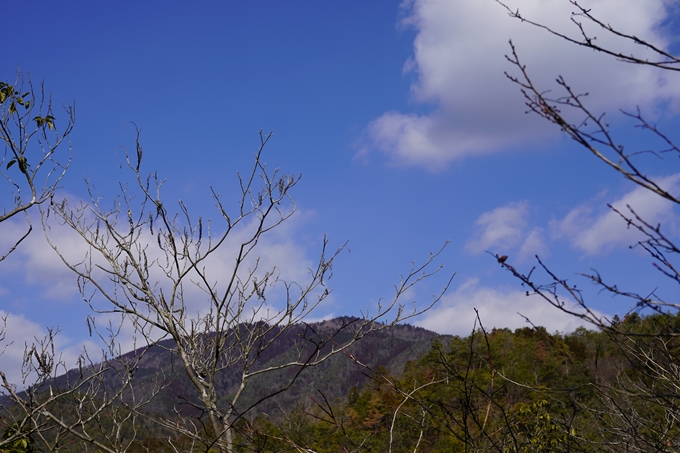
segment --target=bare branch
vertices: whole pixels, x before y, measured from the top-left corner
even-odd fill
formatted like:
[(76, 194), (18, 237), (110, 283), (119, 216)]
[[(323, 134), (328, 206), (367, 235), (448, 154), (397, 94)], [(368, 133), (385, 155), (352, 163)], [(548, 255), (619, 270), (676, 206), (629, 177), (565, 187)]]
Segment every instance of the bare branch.
[[(264, 402), (288, 390), (306, 369), (319, 365), (340, 354), (369, 333), (411, 318), (427, 310), (442, 297), (450, 282), (424, 306), (406, 310), (400, 299), (415, 285), (439, 271), (434, 264), (444, 248), (431, 254), (423, 264), (412, 263), (411, 268), (395, 287), (395, 296), (387, 303), (380, 302), (376, 312), (332, 328), (317, 328), (304, 322), (332, 292), (327, 283), (332, 276), (334, 262), (347, 244), (329, 250), (329, 241), (324, 237), (318, 260), (308, 270), (305, 282), (286, 281), (278, 267), (264, 268), (259, 256), (262, 239), (294, 214), (296, 207), (289, 193), (300, 178), (269, 170), (263, 160), (263, 151), (271, 136), (260, 133), (260, 143), (251, 168), (245, 176), (240, 176), (235, 211), (231, 213), (214, 187), (211, 192), (220, 218), (205, 220), (191, 216), (188, 207), (180, 200), (178, 213), (172, 214), (161, 196), (163, 181), (154, 173), (144, 178), (141, 173), (142, 149), (138, 129), (134, 157), (125, 152), (125, 161), (134, 181), (133, 187), (120, 182), (121, 191), (112, 208), (103, 206), (101, 198), (90, 185), (91, 200), (88, 204), (70, 205), (66, 199), (48, 208), (89, 247), (87, 254), (74, 262), (48, 237), (48, 241), (67, 267), (77, 275), (83, 299), (98, 313), (120, 313), (149, 330), (139, 333), (151, 343), (162, 337), (174, 340), (171, 352), (176, 355), (197, 395), (197, 401), (185, 401), (202, 415), (192, 420), (180, 415), (173, 420), (155, 420), (158, 424), (179, 433), (189, 441), (227, 452), (233, 451), (235, 431), (245, 417)], [(267, 350), (292, 329), (300, 333), (286, 360), (274, 363), (265, 359)], [(247, 401), (244, 397), (253, 379), (274, 374), (277, 382), (266, 394)], [(233, 394), (220, 394), (220, 383), (227, 378), (236, 380)], [(215, 262), (230, 262), (227, 268), (215, 267)]]
[[(26, 214), (27, 230), (0, 259), (2, 262), (31, 233), (32, 227), (28, 214), (29, 209), (51, 199), (70, 165), (72, 152), (68, 139), (75, 121), (75, 105), (64, 105), (66, 121), (60, 130), (53, 111), (51, 97), (46, 98), (44, 85), (36, 92), (30, 78), (18, 71), (15, 83), (0, 82), (0, 141), (4, 142), (5, 148), (3, 156), (0, 160), (0, 174), (10, 186), (15, 201), (12, 206), (4, 208), (0, 214), (0, 224), (22, 213)], [(68, 153), (65, 157), (57, 158), (57, 151), (65, 142), (68, 144)]]
[[(641, 39), (631, 34), (625, 33), (598, 19), (591, 14), (591, 10), (583, 7), (575, 0), (569, 1), (578, 11), (572, 13), (571, 21), (577, 28), (579, 37), (575, 38), (555, 30), (543, 24), (531, 20), (521, 15), (519, 10), (513, 10), (499, 0), (495, 1), (507, 10), (509, 16), (520, 21), (541, 29), (570, 43), (597, 51), (614, 57), (624, 62), (656, 67), (663, 70), (680, 71), (680, 58), (647, 41)], [(596, 25), (608, 33), (640, 46), (660, 58), (659, 60), (651, 60), (647, 58), (642, 58), (598, 45), (597, 38), (588, 34), (583, 27), (582, 19)]]

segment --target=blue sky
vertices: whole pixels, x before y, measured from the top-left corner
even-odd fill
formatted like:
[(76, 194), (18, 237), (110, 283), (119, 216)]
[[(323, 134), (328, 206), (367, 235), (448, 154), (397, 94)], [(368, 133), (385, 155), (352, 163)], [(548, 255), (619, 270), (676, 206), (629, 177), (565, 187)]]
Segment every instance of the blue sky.
[[(595, 268), (636, 292), (670, 291), (643, 253), (627, 250), (636, 238), (609, 214), (605, 204), (632, 200), (652, 218), (674, 229), (677, 215), (670, 206), (654, 202), (540, 119), (526, 114), (520, 91), (503, 74), (514, 69), (505, 59), (511, 38), (537, 84), (556, 91), (555, 78), (562, 74), (576, 89), (589, 92), (588, 103), (596, 111), (606, 112), (621, 141), (642, 149), (648, 146), (645, 135), (632, 129), (618, 109), (639, 107), (661, 126), (677, 120), (680, 83), (669, 76), (576, 48), (511, 18), (494, 0), (450, 0), (310, 2), (204, 2), (190, 7), (184, 2), (23, 2), (11, 0), (5, 4), (5, 33), (12, 43), (3, 49), (0, 80), (13, 80), (18, 67), (36, 83), (42, 81), (57, 103), (76, 102), (77, 121), (72, 136), (73, 162), (63, 183), (62, 196), (86, 198), (84, 178), (91, 179), (103, 193), (113, 195), (124, 173), (119, 169), (120, 147), (135, 144), (131, 120), (141, 128), (146, 170), (166, 178), (165, 202), (182, 199), (195, 215), (214, 216), (210, 186), (228, 197), (238, 171), (246, 171), (258, 146), (258, 130), (275, 133), (263, 157), (269, 167), (304, 176), (293, 193), (299, 210), (288, 226), (273, 236), (261, 252), (296, 276), (316, 257), (325, 233), (335, 247), (349, 240), (348, 250), (336, 262), (332, 297), (316, 311), (318, 317), (355, 315), (389, 296), (400, 275), (451, 240), (439, 259), (444, 271), (420, 286), (403, 302), (426, 301), (456, 272), (451, 288), (440, 304), (415, 322), (443, 333), (466, 334), (472, 327), (473, 307), (479, 308), (486, 326), (519, 327), (526, 324), (517, 311), (552, 330), (571, 330), (579, 324), (536, 299), (524, 297), (522, 287), (484, 251), (508, 255), (519, 270), (530, 270), (535, 253), (585, 290), (593, 307), (606, 315), (628, 312), (631, 303), (599, 293), (575, 274)], [(51, 325), (60, 328), (61, 348), (72, 356), (88, 339), (85, 321), (88, 311), (78, 295), (74, 276), (61, 266), (38, 232), (0, 267), (0, 312), (10, 315), (9, 339), (16, 342), (0, 359), (0, 365), (17, 363), (24, 342)], [(602, 0), (586, 3), (609, 22), (670, 49), (678, 43), (673, 14), (658, 0)], [(568, 1), (514, 0), (507, 5), (560, 30), (573, 32)], [(671, 177), (675, 172), (669, 160), (646, 159), (650, 174)], [(5, 243), (17, 231), (18, 221), (0, 224)], [(601, 34), (597, 38), (625, 50), (637, 50)], [(3, 185), (2, 202), (11, 203), (9, 188)]]

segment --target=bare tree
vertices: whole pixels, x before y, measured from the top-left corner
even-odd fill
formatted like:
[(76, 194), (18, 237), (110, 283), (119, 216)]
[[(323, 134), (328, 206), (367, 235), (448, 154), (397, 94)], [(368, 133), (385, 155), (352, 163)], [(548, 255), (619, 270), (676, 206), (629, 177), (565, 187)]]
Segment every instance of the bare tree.
[[(134, 373), (145, 353), (144, 348), (122, 360), (116, 339), (118, 332), (110, 325), (110, 330), (100, 336), (106, 346), (101, 357), (91, 358), (85, 349), (79, 358), (75, 368), (63, 360), (55, 347), (55, 339), (58, 332), (48, 328), (48, 335), (25, 347), (20, 383), (9, 382), (4, 373), (0, 372), (2, 391), (0, 395), (0, 418), (6, 431), (0, 442), (0, 448), (12, 451), (104, 451), (110, 453), (127, 451), (137, 437), (138, 422), (137, 413), (156, 393), (151, 393), (142, 398), (134, 392), (133, 381)], [(92, 331), (98, 331), (91, 320)]]
[(29, 208), (44, 202), (52, 197), (71, 162), (71, 148), (68, 142), (68, 154), (60, 158), (56, 157), (57, 149), (68, 139), (75, 121), (75, 105), (64, 105), (65, 123), (59, 128), (53, 109), (51, 96), (47, 95), (43, 86), (36, 92), (29, 77), (19, 72), (14, 83), (0, 81), (0, 138), (5, 144), (4, 154), (0, 164), (0, 174), (11, 187), (13, 202), (11, 206), (3, 208), (0, 218), (0, 223), (20, 214), (25, 214), (27, 229), (25, 233), (14, 241), (14, 245), (0, 257), (1, 262), (32, 232), (32, 225), (28, 213)]
[[(680, 303), (660, 297), (655, 290), (646, 295), (624, 289), (624, 285), (607, 281), (597, 272), (582, 275), (604, 291), (631, 301), (633, 308), (622, 318), (606, 319), (592, 310), (579, 288), (571, 282), (555, 274), (538, 256), (538, 266), (526, 272), (522, 272), (503, 259), (498, 261), (528, 288), (528, 294), (537, 296), (564, 312), (580, 318), (608, 334), (629, 361), (620, 371), (616, 386), (598, 386), (605, 409), (597, 412), (601, 433), (600, 443), (613, 451), (677, 451), (680, 441), (677, 425), (680, 420), (680, 409), (676, 401), (680, 383), (678, 372), (677, 343), (680, 335), (674, 321), (680, 313)], [(516, 70), (507, 77), (520, 86), (529, 110), (556, 125), (577, 143), (628, 180), (675, 205), (680, 204), (676, 191), (660, 177), (651, 175), (645, 159), (677, 158), (680, 152), (672, 137), (645, 118), (640, 109), (622, 113), (635, 121), (636, 127), (648, 133), (651, 142), (660, 143), (658, 147), (639, 150), (629, 149), (615, 136), (604, 113), (594, 112), (589, 108), (586, 95), (575, 91), (563, 77), (557, 77), (558, 95), (533, 83), (530, 70), (521, 61), (518, 50), (511, 44), (511, 53), (507, 58)], [(571, 0), (574, 10), (571, 20), (575, 28), (575, 34), (562, 33), (536, 22), (503, 4), (511, 17), (541, 29), (568, 42), (617, 59), (624, 64), (644, 65), (672, 73), (680, 69), (680, 59), (662, 47), (615, 28), (576, 1)], [(630, 248), (638, 247), (646, 251), (660, 275), (680, 284), (680, 273), (677, 262), (680, 250), (668, 228), (641, 217), (630, 205), (623, 209), (609, 206), (628, 227), (639, 232), (641, 239)], [(585, 25), (590, 25), (618, 39), (613, 45), (634, 43), (645, 56), (602, 45)], [(630, 322), (640, 311), (658, 314), (651, 323), (640, 324)]]
[[(156, 173), (144, 178), (141, 172), (142, 151), (137, 130), (136, 150), (132, 155), (125, 153), (126, 162), (134, 180), (135, 192), (125, 184), (112, 207), (107, 207), (91, 186), (91, 201), (73, 206), (66, 200), (51, 205), (50, 210), (82, 239), (88, 250), (81, 260), (70, 261), (57, 243), (51, 244), (68, 267), (76, 273), (83, 297), (95, 312), (122, 314), (134, 323), (140, 333), (151, 342), (172, 339), (171, 351), (179, 358), (197, 397), (187, 402), (198, 414), (191, 418), (178, 409), (174, 419), (155, 419), (157, 423), (172, 430), (177, 437), (168, 440), (168, 447), (181, 449), (179, 441), (227, 452), (234, 451), (238, 435), (241, 442), (248, 443), (247, 429), (238, 434), (237, 428), (247, 423), (245, 417), (264, 401), (286, 391), (305, 369), (319, 364), (341, 352), (370, 332), (410, 318), (428, 309), (442, 297), (442, 291), (423, 307), (406, 309), (399, 301), (409, 289), (439, 269), (430, 270), (439, 252), (432, 254), (423, 265), (414, 265), (397, 285), (393, 299), (379, 304), (375, 312), (366, 311), (362, 318), (325, 329), (318, 329), (304, 322), (331, 293), (327, 285), (334, 261), (345, 245), (330, 251), (324, 238), (318, 261), (310, 268), (305, 282), (288, 282), (281, 276), (282, 270), (274, 266), (265, 268), (258, 246), (270, 232), (292, 216), (296, 207), (289, 194), (300, 178), (267, 169), (261, 155), (271, 135), (260, 134), (260, 145), (250, 172), (238, 176), (240, 189), (233, 209), (213, 190), (212, 195), (219, 217), (217, 221), (191, 216), (187, 206), (179, 200), (179, 213), (171, 212), (161, 194), (163, 182)], [(285, 360), (271, 361), (266, 351), (291, 329), (300, 329), (298, 342), (292, 345)], [(276, 375), (267, 394), (244, 398), (251, 381), (267, 375)], [(221, 384), (233, 378), (236, 383), (232, 394), (221, 394)]]
[[(120, 372), (125, 368), (118, 364), (113, 368), (114, 342), (107, 340), (106, 344), (109, 351), (97, 360), (91, 360), (86, 350), (79, 359), (78, 370), (57, 379), (60, 374), (68, 372), (68, 367), (55, 349), (55, 340), (58, 330), (49, 328), (45, 337), (25, 346), (19, 382), (10, 382), (4, 372), (0, 369), (0, 424), (5, 430), (0, 442), (0, 449), (12, 448), (16, 451), (29, 451), (36, 447), (46, 451), (57, 451), (77, 437), (104, 451), (121, 451), (131, 439), (115, 438), (115, 433), (105, 433), (96, 440), (89, 432), (90, 421), (99, 419), (106, 411), (109, 417), (122, 406), (140, 403), (125, 401), (122, 394), (129, 386), (129, 377)], [(75, 105), (64, 105), (64, 118), (56, 119), (51, 98), (42, 85), (36, 90), (27, 74), (18, 72), (14, 82), (0, 82), (0, 137), (5, 144), (0, 170), (13, 198), (11, 205), (4, 207), (0, 216), (1, 223), (23, 214), (27, 228), (0, 257), (1, 262), (26, 239), (33, 229), (29, 212), (35, 206), (39, 206), (53, 197), (71, 162), (71, 149), (69, 138), (75, 119)], [(123, 381), (114, 395), (105, 395), (103, 375), (114, 370), (118, 371)], [(11, 346), (6, 340), (8, 316), (6, 313), (0, 321), (0, 355)], [(119, 423), (108, 424), (119, 427), (129, 422), (129, 418)], [(64, 154), (59, 152), (59, 147), (68, 149)]]

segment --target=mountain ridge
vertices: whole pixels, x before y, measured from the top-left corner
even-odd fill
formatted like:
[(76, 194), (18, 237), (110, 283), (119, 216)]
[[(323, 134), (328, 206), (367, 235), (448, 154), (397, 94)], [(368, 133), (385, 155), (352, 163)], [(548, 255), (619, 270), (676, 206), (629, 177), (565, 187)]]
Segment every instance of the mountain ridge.
[[(392, 326), (376, 324), (376, 328), (347, 349), (345, 353), (336, 354), (323, 363), (304, 369), (293, 381), (288, 389), (280, 383), (290, 379), (298, 370), (290, 369), (269, 373), (251, 378), (237, 410), (247, 412), (247, 408), (256, 403), (253, 413), (284, 414), (295, 406), (311, 406), (320, 393), (329, 401), (345, 398), (353, 387), (362, 388), (369, 379), (370, 371), (382, 366), (394, 374), (400, 374), (409, 360), (416, 360), (431, 348), (432, 339), (439, 338), (446, 342), (447, 335), (441, 335), (423, 328), (407, 324), (397, 324)], [(143, 409), (151, 416), (168, 417), (178, 412), (187, 415), (197, 416), (192, 403), (198, 403), (199, 393), (188, 377), (179, 358), (174, 352), (174, 340), (167, 339), (123, 354), (111, 361), (114, 365), (103, 377), (105, 390), (110, 393), (120, 387), (121, 363), (132, 362), (141, 356), (134, 370), (134, 397), (138, 399), (157, 391), (156, 395)], [(300, 323), (286, 329), (262, 354), (260, 366), (264, 367), (283, 362), (304, 333), (304, 329), (312, 329), (319, 337), (328, 332), (342, 331), (334, 340), (338, 344), (345, 344), (350, 339), (351, 331), (343, 332), (342, 328), (362, 320), (356, 317), (343, 316), (310, 323)], [(216, 392), (222, 396), (217, 404), (227, 405), (239, 382), (237, 365), (235, 370), (226, 370), (217, 375), (215, 381)], [(51, 381), (54, 386), (60, 388), (77, 381), (84, 371), (80, 369), (73, 369)], [(267, 398), (268, 393), (275, 393), (281, 391), (275, 397)], [(357, 361), (366, 366), (360, 366)]]

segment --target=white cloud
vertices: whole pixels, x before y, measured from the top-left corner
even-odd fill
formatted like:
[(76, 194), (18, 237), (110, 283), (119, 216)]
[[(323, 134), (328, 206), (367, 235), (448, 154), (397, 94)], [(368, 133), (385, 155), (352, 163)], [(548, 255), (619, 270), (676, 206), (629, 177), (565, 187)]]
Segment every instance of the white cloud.
[[(34, 346), (37, 351), (45, 350), (54, 359), (51, 375), (61, 375), (77, 366), (80, 358), (84, 358), (86, 364), (102, 362), (104, 353), (109, 358), (144, 346), (160, 338), (157, 332), (146, 331), (147, 337), (143, 336), (128, 318), (122, 319), (119, 314), (98, 314), (96, 323), (90, 323), (92, 336), (76, 341), (57, 325), (47, 327), (34, 322), (20, 314), (10, 313), (0, 310), (0, 369), (6, 376), (9, 382), (21, 390), (35, 383), (36, 374), (27, 367), (28, 359), (36, 366), (35, 357), (26, 358), (26, 354)], [(47, 341), (50, 328), (54, 339), (51, 344)], [(54, 352), (50, 346), (54, 345)]]
[[(592, 208), (586, 204), (575, 208), (566, 215), (564, 219), (552, 221), (550, 227), (555, 237), (568, 239), (572, 246), (590, 255), (600, 254), (618, 247), (629, 247), (645, 237), (638, 230), (630, 226), (614, 211), (608, 209), (594, 213)], [(637, 186), (611, 205), (624, 215), (631, 216), (628, 205), (643, 219), (652, 225), (661, 224), (666, 232), (675, 228), (676, 220), (673, 210), (673, 204), (650, 191), (641, 187)], [(677, 193), (680, 188), (680, 173), (675, 175), (657, 180), (659, 186), (672, 193)]]
[[(123, 353), (145, 344), (145, 340), (129, 317), (122, 322), (119, 314), (90, 312), (82, 302), (80, 308), (71, 306), (63, 310), (45, 326), (32, 320), (20, 311), (25, 307), (38, 311), (41, 304), (53, 304), (55, 300), (79, 300), (76, 275), (65, 266), (46, 241), (39, 222), (34, 220), (34, 231), (7, 260), (2, 263), (3, 273), (0, 279), (0, 291), (5, 293), (3, 298), (12, 309), (0, 310), (0, 316), (8, 316), (4, 341), (0, 341), (0, 368), (12, 382), (21, 386), (25, 347), (42, 339), (50, 326), (58, 330), (68, 327), (69, 331), (60, 331), (55, 340), (56, 355), (63, 364), (59, 370), (60, 374), (75, 366), (85, 347), (94, 361), (100, 360), (100, 351), (109, 349), (106, 343), (107, 329), (119, 330), (113, 354)], [(264, 235), (258, 243), (253, 254), (243, 262), (241, 277), (246, 277), (246, 273), (257, 268), (254, 275), (260, 276), (276, 266), (276, 276), (282, 280), (303, 284), (309, 280), (309, 270), (317, 266), (313, 255), (321, 250), (321, 243), (310, 245), (311, 252), (297, 240), (304, 215), (300, 214)], [(240, 244), (249, 239), (258, 221), (254, 219), (232, 232), (219, 251), (203, 262), (210, 283), (223, 292), (232, 273)], [(91, 250), (87, 244), (72, 231), (57, 222), (53, 222), (49, 231), (50, 238), (71, 263), (81, 263)], [(146, 246), (149, 258), (149, 281), (167, 290), (170, 281), (163, 272), (163, 266), (166, 262), (155, 238), (145, 232), (134, 245), (141, 247)], [(183, 295), (189, 317), (196, 320), (208, 312), (209, 303), (207, 294), (193, 282), (201, 281), (190, 274), (184, 286)], [(279, 282), (267, 292), (267, 306), (257, 313), (247, 310), (240, 315), (241, 319), (271, 317), (285, 307), (286, 287)], [(1, 224), (0, 246), (6, 246), (15, 232), (23, 231), (21, 223), (11, 219)], [(85, 314), (91, 314), (96, 320), (97, 329), (92, 331), (93, 337), (89, 339), (85, 325)], [(97, 295), (93, 300), (94, 305), (105, 312), (112, 306)], [(106, 288), (111, 286), (107, 275), (99, 270), (95, 270)], [(327, 297), (321, 310), (333, 305), (333, 297)], [(106, 264), (96, 253), (92, 257), (93, 263)], [(159, 332), (150, 332), (148, 337), (152, 340), (159, 338)], [(314, 319), (321, 319), (322, 311), (311, 312)], [(25, 384), (30, 385), (36, 377), (30, 374)], [(310, 295), (312, 306), (319, 292)], [(294, 285), (290, 290), (293, 297), (296, 290)], [(98, 333), (104, 336), (104, 342), (98, 338)], [(213, 227), (212, 234), (219, 233)], [(73, 329), (80, 324), (79, 331)]]
[[(68, 300), (77, 295), (76, 277), (63, 263), (56, 253), (51, 249), (42, 230), (38, 211), (33, 211), (32, 216), (33, 231), (2, 264), (3, 272), (7, 278), (2, 284), (9, 286), (18, 279), (25, 285), (32, 288), (41, 288), (41, 296), (54, 300)], [(77, 236), (74, 232), (54, 222), (54, 228), (50, 231), (50, 235), (67, 257), (74, 262), (81, 259), (87, 247)], [(0, 248), (7, 251), (15, 242), (20, 233), (25, 233), (26, 223), (14, 218), (1, 223)]]
[(518, 254), (521, 261), (525, 261), (537, 255), (544, 257), (548, 256), (548, 248), (544, 240), (543, 229), (536, 227), (531, 230), (531, 231), (526, 237), (519, 250)]
[(0, 325), (0, 328), (5, 327), (4, 339), (0, 345), (0, 351), (3, 353), (0, 356), (0, 369), (6, 376), (9, 382), (17, 385), (22, 382), (22, 367), (24, 363), (24, 353), (26, 344), (31, 344), (35, 341), (34, 337), (42, 337), (44, 334), (44, 329), (37, 324), (32, 322), (21, 315), (11, 315), (0, 309), (0, 317), (7, 319), (4, 326)]
[[(40, 222), (34, 220), (35, 230), (3, 264), (3, 276), (0, 280), (0, 289), (6, 293), (4, 298), (17, 316), (25, 306), (36, 312), (42, 304), (52, 304), (55, 300), (76, 301), (80, 298), (75, 273), (68, 269), (47, 242), (43, 233), (39, 228)], [(260, 282), (264, 273), (276, 268), (274, 276), (280, 281), (268, 289), (266, 303), (259, 311), (253, 312), (254, 305), (250, 304), (246, 310), (240, 312), (233, 305), (230, 312), (244, 320), (270, 318), (286, 307), (287, 288), (282, 282), (296, 282), (304, 286), (310, 279), (310, 269), (315, 269), (318, 264), (314, 255), (320, 253), (322, 244), (302, 244), (297, 240), (304, 214), (299, 214), (262, 236), (252, 254), (242, 261), (238, 277), (246, 280), (255, 276)], [(242, 243), (249, 241), (259, 221), (253, 218), (233, 230), (218, 250), (201, 263), (208, 283), (221, 296), (225, 294)], [(105, 290), (113, 291), (113, 286), (108, 275), (97, 266), (107, 269), (111, 266), (73, 231), (54, 220), (53, 214), (48, 232), (50, 239), (71, 263), (92, 265), (94, 275)], [(171, 293), (172, 280), (165, 273), (168, 262), (155, 237), (145, 231), (135, 242), (134, 246), (147, 252), (148, 281), (158, 292), (162, 288), (166, 296)], [(188, 271), (179, 295), (185, 304), (187, 317), (197, 319), (206, 314), (212, 305), (204, 284), (195, 271)], [(53, 325), (75, 325), (74, 318), (81, 316), (83, 327), (85, 314), (91, 313), (81, 301), (79, 308), (72, 306), (63, 311), (64, 317), (49, 321)], [(97, 324), (104, 327), (111, 320), (115, 326), (120, 320), (105, 313), (113, 305), (96, 293), (92, 300), (94, 306), (103, 312), (96, 314)], [(132, 347), (133, 328), (128, 319), (122, 326), (122, 332), (118, 340), (123, 351)], [(21, 230), (21, 224), (12, 219), (2, 223), (0, 246), (7, 245), (9, 234)], [(320, 291), (310, 294), (308, 307), (313, 306)], [(288, 289), (292, 298), (301, 291), (293, 284)], [(219, 236), (217, 225), (213, 223), (210, 228), (213, 237)], [(323, 309), (328, 309), (333, 302), (330, 297), (325, 300)], [(203, 252), (208, 240), (204, 235)], [(118, 298), (124, 297), (118, 287)], [(182, 266), (191, 265), (184, 260)]]
[(527, 296), (525, 292), (513, 289), (501, 288), (496, 289), (480, 286), (477, 278), (465, 282), (453, 293), (445, 296), (440, 303), (421, 317), (416, 324), (420, 326), (440, 333), (460, 335), (469, 335), (475, 323), (476, 315), (474, 309), (477, 309), (485, 329), (498, 328), (508, 328), (513, 329), (530, 326), (524, 317), (528, 318), (533, 325), (546, 327), (548, 331), (570, 332), (581, 326), (590, 327), (587, 323), (576, 317), (568, 315), (536, 296)]
[[(0, 337), (0, 369), (6, 376), (9, 382), (15, 385), (20, 389), (33, 384), (36, 376), (26, 368), (25, 353), (31, 349), (31, 345), (35, 345), (39, 351), (41, 342), (45, 344), (48, 333), (48, 329), (28, 319), (24, 315), (11, 313), (0, 310), (0, 329), (3, 333)], [(83, 346), (88, 345), (91, 352), (100, 350), (94, 347), (94, 343), (89, 341), (77, 344), (73, 343), (66, 334), (60, 332), (58, 328), (53, 328), (55, 353), (55, 372), (60, 375), (76, 365), (78, 357), (83, 350)]]
[(479, 253), (487, 250), (498, 253), (507, 252), (518, 245), (522, 239), (525, 228), (527, 223), (526, 219), (528, 214), (528, 202), (524, 201), (514, 203), (510, 203), (506, 205), (484, 213), (480, 215), (475, 224), (477, 230), (473, 239), (466, 244), (466, 249), (472, 253)]
[[(367, 128), (369, 144), (366, 149), (378, 149), (396, 163), (421, 166), (434, 170), (441, 169), (447, 163), (467, 156), (493, 152), (523, 144), (539, 142), (558, 132), (534, 115), (524, 115), (525, 106), (519, 88), (505, 77), (504, 71), (513, 72), (513, 68), (504, 57), (510, 50), (507, 40), (512, 39), (537, 86), (546, 89), (557, 89), (553, 80), (561, 74), (577, 92), (590, 92), (587, 103), (594, 111), (635, 107), (652, 108), (659, 100), (679, 98), (680, 82), (676, 78), (666, 79), (663, 73), (646, 67), (620, 63), (613, 58), (571, 45), (536, 28), (509, 17), (506, 10), (493, 0), (415, 0), (404, 2), (408, 17), (403, 21), (417, 30), (413, 58), (406, 63), (405, 71), (416, 71), (417, 78), (411, 87), (413, 102), (432, 104), (432, 112), (424, 114), (388, 112), (372, 121)], [(668, 41), (657, 26), (667, 15), (663, 0), (592, 0), (583, 4), (605, 21), (631, 34), (664, 46)], [(578, 30), (571, 22), (573, 8), (568, 1), (508, 0), (508, 6), (513, 10), (518, 9), (526, 17), (578, 37)], [(623, 52), (646, 56), (644, 48), (618, 41), (601, 30), (592, 30), (601, 45), (612, 45)]]

